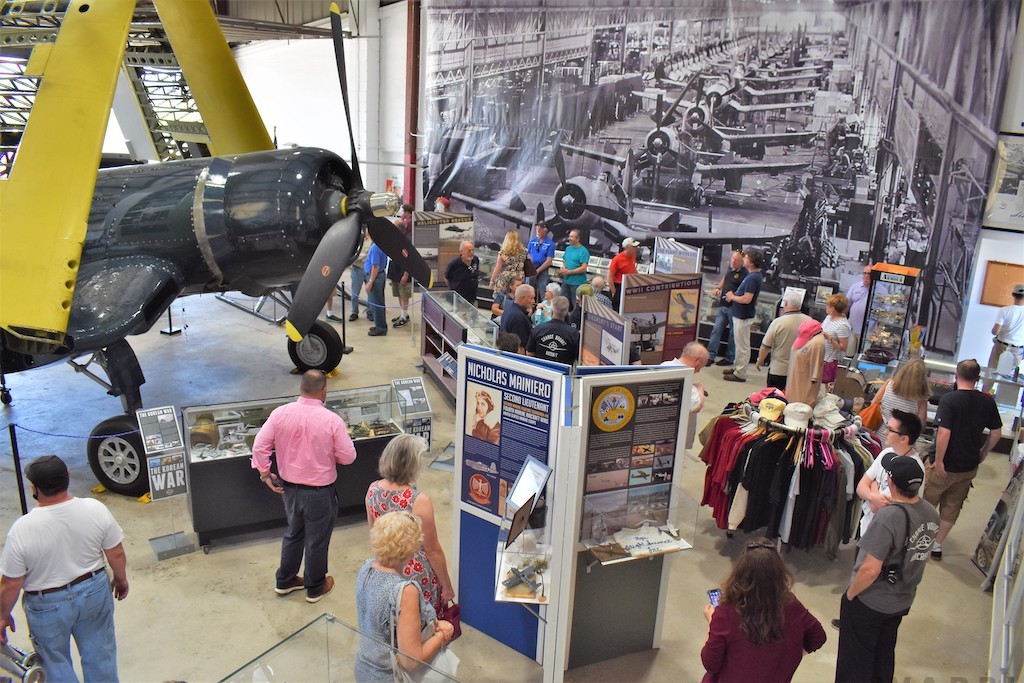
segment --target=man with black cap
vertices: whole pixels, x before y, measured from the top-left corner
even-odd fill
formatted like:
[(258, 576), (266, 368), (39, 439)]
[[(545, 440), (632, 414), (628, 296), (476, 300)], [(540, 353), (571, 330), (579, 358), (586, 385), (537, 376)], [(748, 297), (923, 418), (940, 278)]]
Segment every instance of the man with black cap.
[[(113, 598), (124, 599), (129, 590), (122, 530), (107, 508), (96, 499), (71, 497), (68, 492), (69, 476), (65, 463), (55, 455), (41, 457), (30, 463), (25, 472), (38, 506), (14, 522), (8, 534), (0, 562), (0, 642), (7, 643), (7, 628), (16, 631), (11, 612), (24, 588), (23, 605), (33, 645), (40, 656), (48, 681), (78, 681), (71, 659), (70, 640), (73, 635), (80, 655), (85, 681), (118, 681)], [(114, 574), (111, 580), (105, 571), (104, 556)]]
[(890, 453), (882, 457), (882, 465), (888, 473), (891, 503), (877, 510), (873, 521), (858, 543), (858, 552), (852, 580), (841, 601), (840, 616), (840, 634), (835, 682), (891, 681), (894, 675), (897, 634), (902, 619), (909, 611), (922, 577), (931, 546), (939, 526), (939, 516), (933, 506), (917, 495), (924, 480), (924, 471), (914, 458)]

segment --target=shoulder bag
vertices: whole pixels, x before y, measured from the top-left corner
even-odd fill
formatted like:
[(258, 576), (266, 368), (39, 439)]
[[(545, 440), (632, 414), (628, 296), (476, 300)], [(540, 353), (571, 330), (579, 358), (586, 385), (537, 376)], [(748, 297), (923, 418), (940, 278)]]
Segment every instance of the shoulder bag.
[[(408, 671), (401, 666), (398, 656), (397, 635), (397, 626), (400, 609), (402, 592), (406, 585), (416, 585), (412, 582), (403, 582), (398, 586), (391, 615), (391, 645), (390, 656), (395, 683), (446, 683), (454, 679), (461, 660), (446, 646), (437, 652), (430, 662), (426, 662), (427, 666), (421, 666), (413, 671)], [(432, 637), (434, 632), (433, 628), (434, 622), (429, 622), (421, 631), (421, 642)]]
[(874, 399), (871, 404), (861, 409), (858, 415), (861, 419), (862, 424), (867, 430), (874, 431), (880, 427), (882, 422), (881, 401), (883, 395), (889, 386), (890, 380), (885, 383)]

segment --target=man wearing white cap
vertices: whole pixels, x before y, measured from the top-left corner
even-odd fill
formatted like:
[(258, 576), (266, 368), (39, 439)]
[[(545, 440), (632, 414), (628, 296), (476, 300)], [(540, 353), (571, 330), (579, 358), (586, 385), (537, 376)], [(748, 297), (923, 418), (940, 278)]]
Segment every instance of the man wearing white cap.
[(1001, 308), (997, 314), (992, 330), (994, 344), (988, 363), (989, 368), (996, 369), (1000, 358), (1004, 351), (1008, 351), (1012, 354), (1014, 366), (1018, 366), (1022, 359), (1022, 350), (1024, 350), (1024, 283), (1017, 283), (1012, 290), (1013, 304)]
[(637, 250), (640, 245), (639, 241), (628, 236), (621, 242), (622, 250), (611, 261), (609, 269), (610, 286), (614, 308), (618, 312), (620, 305), (623, 276), (636, 273), (636, 262)]

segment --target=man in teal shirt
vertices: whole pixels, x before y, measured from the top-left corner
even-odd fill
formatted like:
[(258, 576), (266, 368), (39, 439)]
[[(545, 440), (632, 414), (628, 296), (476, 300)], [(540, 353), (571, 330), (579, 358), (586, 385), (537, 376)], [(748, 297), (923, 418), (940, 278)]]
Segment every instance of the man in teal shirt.
[(580, 235), (578, 229), (572, 229), (569, 234), (570, 245), (563, 251), (563, 265), (560, 270), (562, 277), (561, 295), (566, 297), (571, 303), (576, 301), (576, 288), (587, 282), (586, 273), (590, 257), (589, 251), (580, 243)]

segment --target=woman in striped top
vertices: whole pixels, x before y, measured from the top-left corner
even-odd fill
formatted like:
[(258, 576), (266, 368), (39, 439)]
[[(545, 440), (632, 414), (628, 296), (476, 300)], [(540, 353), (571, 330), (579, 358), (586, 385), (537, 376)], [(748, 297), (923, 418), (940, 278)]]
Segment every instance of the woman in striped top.
[(899, 368), (892, 381), (886, 384), (880, 403), (882, 422), (875, 434), (884, 441), (888, 422), (894, 409), (916, 414), (921, 420), (922, 425), (926, 424), (927, 404), (932, 392), (927, 381), (927, 372), (923, 359), (912, 359)]

